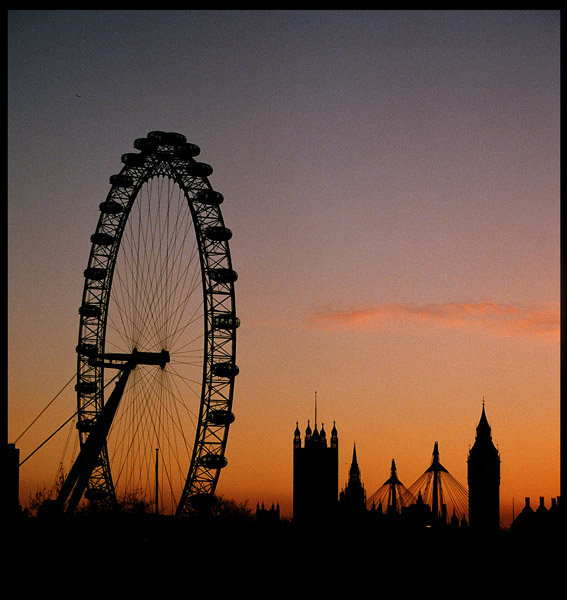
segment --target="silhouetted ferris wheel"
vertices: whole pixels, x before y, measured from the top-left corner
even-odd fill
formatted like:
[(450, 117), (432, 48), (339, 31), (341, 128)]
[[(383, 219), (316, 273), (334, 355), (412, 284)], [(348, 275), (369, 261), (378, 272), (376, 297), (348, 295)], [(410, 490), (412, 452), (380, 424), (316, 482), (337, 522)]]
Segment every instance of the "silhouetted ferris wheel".
[(228, 242), (233, 233), (225, 226), (220, 208), (224, 197), (207, 181), (213, 168), (194, 159), (201, 151), (181, 134), (153, 131), (133, 143), (138, 152), (123, 154), (121, 172), (110, 177), (111, 190), (100, 206), (100, 214), (91, 244), (80, 309), (76, 384), (80, 453), (69, 473), (58, 497), (59, 509), (72, 514), (84, 496), (92, 509), (101, 510), (116, 509), (121, 501), (141, 501), (169, 514), (186, 515), (200, 499), (212, 499), (221, 470), (227, 463), (225, 452), (229, 427), (235, 418), (232, 411), (234, 379), (238, 372), (236, 361), (236, 329), (240, 323), (236, 315), (234, 283), (238, 277), (232, 266)]

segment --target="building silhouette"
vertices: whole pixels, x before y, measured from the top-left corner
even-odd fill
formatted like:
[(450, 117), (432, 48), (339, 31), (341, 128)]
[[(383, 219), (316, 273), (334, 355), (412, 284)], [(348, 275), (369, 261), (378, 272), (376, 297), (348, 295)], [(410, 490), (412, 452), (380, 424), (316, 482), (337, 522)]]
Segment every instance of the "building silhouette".
[(469, 505), (469, 523), (471, 530), (483, 532), (494, 532), (499, 530), (500, 522), (500, 458), (499, 453), (492, 440), (491, 429), (486, 416), (483, 403), (481, 418), (476, 429), (476, 439), (469, 453), (467, 462), (468, 470)]
[(316, 421), (312, 431), (308, 420), (303, 447), (298, 423), (295, 428), (294, 438), (293, 469), (293, 520), (301, 524), (330, 518), (336, 509), (338, 498), (338, 437), (335, 425), (333, 427), (329, 445), (327, 441), (326, 434), (323, 423), (319, 432)]
[(364, 513), (366, 509), (366, 492), (362, 482), (360, 469), (358, 465), (356, 451), (356, 447), (354, 444), (353, 451), (353, 455), (349, 473), (348, 481), (344, 489), (341, 491), (339, 499), (339, 507), (343, 515), (352, 516), (360, 515)]
[[(338, 435), (334, 425), (328, 445), (324, 427), (319, 431), (316, 422), (313, 431), (308, 421), (303, 445), (298, 423), (294, 432), (293, 489), (293, 520), (300, 523), (371, 513), (375, 516), (395, 516), (409, 522), (443, 526), (447, 525), (482, 532), (499, 531), (500, 511), (500, 455), (492, 440), (491, 431), (483, 404), (481, 416), (476, 429), (476, 439), (468, 454), (468, 490), (458, 482), (440, 462), (438, 445), (435, 441), (431, 464), (417, 481), (407, 490), (399, 481), (394, 459), (392, 463), (390, 476), (378, 490), (367, 499), (357, 458), (356, 445), (353, 446), (352, 460), (346, 485), (338, 496)], [(446, 503), (449, 499), (451, 506), (451, 513)]]
[(518, 534), (529, 537), (534, 536), (541, 538), (557, 536), (562, 536), (565, 529), (564, 517), (562, 515), (560, 497), (556, 498), (551, 498), (551, 504), (549, 508), (546, 507), (544, 497), (539, 497), (539, 504), (537, 508), (532, 508), (530, 497), (526, 497), (524, 506), (522, 510), (514, 519), (510, 527), (510, 531), (514, 534)]
[(263, 502), (261, 504), (257, 502), (255, 517), (257, 523), (264, 524), (269, 524), (278, 523), (280, 519), (280, 507), (278, 502), (275, 506), (273, 502), (270, 508), (266, 508)]

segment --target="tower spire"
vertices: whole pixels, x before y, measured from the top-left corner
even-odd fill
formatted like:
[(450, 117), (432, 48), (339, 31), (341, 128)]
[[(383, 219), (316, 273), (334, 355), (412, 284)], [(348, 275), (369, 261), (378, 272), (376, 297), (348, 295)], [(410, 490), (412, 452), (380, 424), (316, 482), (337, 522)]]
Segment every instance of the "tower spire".
[(440, 516), (440, 510), (442, 506), (442, 490), (440, 478), (440, 473), (443, 472), (448, 473), (448, 472), (439, 461), (439, 455), (438, 442), (436, 441), (434, 445), (432, 464), (426, 471), (426, 473), (433, 473), (432, 478), (433, 482), (432, 497), (432, 504), (431, 506), (433, 514), (436, 518)]
[(317, 429), (317, 391), (315, 391), (315, 429)]

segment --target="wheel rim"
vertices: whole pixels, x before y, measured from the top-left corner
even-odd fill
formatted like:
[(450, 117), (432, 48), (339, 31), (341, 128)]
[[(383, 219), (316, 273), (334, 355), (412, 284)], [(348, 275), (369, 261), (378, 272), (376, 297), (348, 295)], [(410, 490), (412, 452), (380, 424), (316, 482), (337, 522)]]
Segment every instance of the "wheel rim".
[(234, 379), (239, 370), (236, 366), (236, 327), (234, 284), (237, 276), (232, 268), (229, 244), (231, 233), (225, 226), (220, 208), (222, 197), (207, 181), (212, 169), (194, 159), (199, 149), (179, 134), (152, 132), (133, 144), (141, 152), (123, 155), (124, 168), (110, 179), (111, 190), (100, 208), (100, 217), (92, 240), (80, 312), (77, 377), (78, 429), (82, 446), (99, 418), (116, 372), (108, 367), (108, 353), (155, 352), (166, 350), (172, 358), (166, 366), (139, 365), (132, 371), (110, 434), (90, 475), (85, 493), (91, 507), (101, 511), (118, 507), (118, 498), (158, 504), (160, 510), (181, 515), (190, 512), (197, 498), (210, 498), (214, 493), (221, 469), (226, 465), (225, 451), (232, 414)]

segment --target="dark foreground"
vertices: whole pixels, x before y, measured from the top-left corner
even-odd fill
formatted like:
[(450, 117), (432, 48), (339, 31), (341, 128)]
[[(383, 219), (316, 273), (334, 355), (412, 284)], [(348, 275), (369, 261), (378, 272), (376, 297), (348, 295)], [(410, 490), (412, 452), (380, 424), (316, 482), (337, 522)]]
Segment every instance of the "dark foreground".
[(147, 515), (131, 517), (79, 517), (72, 519), (46, 519), (30, 518), (7, 524), (3, 537), (5, 582), (16, 585), (22, 592), (57, 590), (58, 595), (114, 596), (117, 591), (140, 594), (143, 599), (153, 594), (184, 589), (183, 594), (240, 592), (277, 598), (289, 593), (302, 596), (309, 593), (328, 593), (331, 598), (348, 593), (384, 595), (394, 585), (401, 597), (430, 592), (451, 598), (463, 592), (534, 591), (540, 594), (555, 590), (565, 563), (565, 548), (563, 523), (543, 532), (500, 532), (487, 536), (478, 536), (467, 530), (438, 529), (373, 531), (346, 523), (326, 523), (299, 527), (287, 521), (259, 524), (252, 519), (234, 522), (215, 519), (185, 520)]

